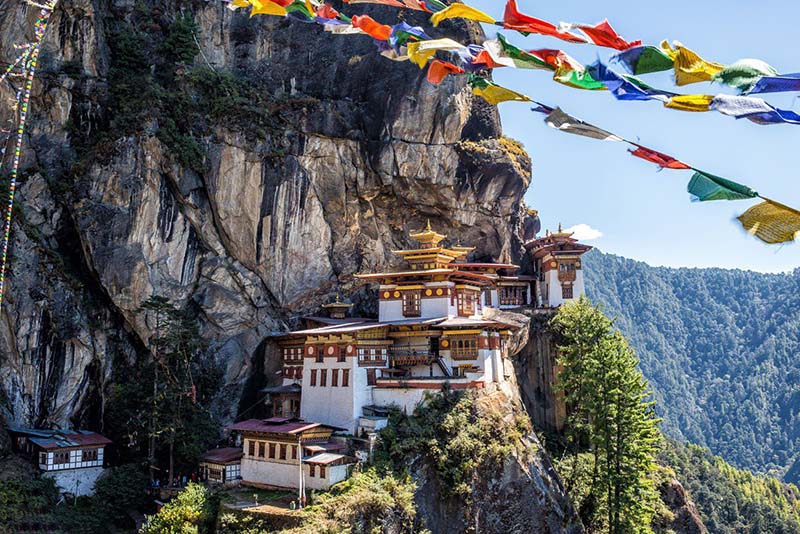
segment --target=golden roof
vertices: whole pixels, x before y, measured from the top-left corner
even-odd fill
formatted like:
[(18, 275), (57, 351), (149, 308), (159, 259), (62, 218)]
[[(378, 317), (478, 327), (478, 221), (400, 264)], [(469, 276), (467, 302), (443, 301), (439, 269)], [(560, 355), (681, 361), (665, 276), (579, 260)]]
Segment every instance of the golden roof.
[(322, 307), (327, 309), (332, 308), (349, 308), (353, 306), (353, 304), (350, 304), (341, 302), (339, 297), (337, 294), (335, 301), (331, 303), (323, 304)]
[(561, 222), (560, 224), (559, 222), (558, 228), (558, 232), (551, 234), (547, 233), (552, 237), (570, 237), (575, 233), (573, 232), (567, 232), (563, 231)]
[(425, 230), (423, 230), (410, 234), (410, 237), (416, 240), (423, 245), (429, 245), (426, 248), (434, 247), (448, 236), (440, 234), (432, 230), (430, 220), (428, 220)]

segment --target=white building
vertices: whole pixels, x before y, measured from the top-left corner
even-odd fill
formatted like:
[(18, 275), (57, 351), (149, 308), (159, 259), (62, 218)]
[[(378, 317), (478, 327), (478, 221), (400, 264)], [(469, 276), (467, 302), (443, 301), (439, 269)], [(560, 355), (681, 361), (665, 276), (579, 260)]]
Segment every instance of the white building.
[(584, 278), (582, 269), (581, 256), (593, 247), (581, 244), (572, 237), (572, 233), (563, 232), (559, 224), (559, 231), (555, 233), (546, 232), (545, 237), (534, 239), (525, 244), (533, 259), (536, 274), (536, 305), (547, 307), (556, 307), (562, 304), (579, 299), (585, 292)]
[[(533, 278), (513, 275), (519, 268), (511, 264), (469, 263), (464, 260), (472, 248), (440, 246), (445, 236), (432, 231), (429, 224), (426, 230), (410, 235), (420, 243), (417, 249), (395, 251), (408, 262), (408, 268), (397, 272), (358, 275), (360, 279), (378, 282), (378, 319), (346, 318), (343, 308), (348, 305), (337, 302), (329, 306), (331, 318), (307, 317), (306, 325), (314, 326), (278, 337), (283, 353), (284, 389), (289, 383), (300, 386), (300, 417), (338, 427), (352, 433), (383, 425), (374, 417), (360, 425), (366, 406), (397, 406), (411, 413), (427, 393), (440, 390), (446, 382), (453, 389), (482, 388), (487, 384), (504, 381), (512, 371), (503, 356), (505, 337), (518, 326), (496, 318), (495, 309), (524, 306), (531, 302), (530, 286)], [(273, 408), (282, 402), (277, 396)]]
[(82, 430), (44, 430), (15, 427), (9, 429), (16, 450), (34, 459), (43, 476), (52, 478), (61, 491), (79, 496), (92, 495), (95, 483), (103, 471), (105, 447), (112, 442), (100, 434)]
[(242, 449), (238, 447), (226, 447), (207, 451), (200, 457), (200, 475), (201, 479), (212, 484), (235, 485), (241, 482), (241, 459), (243, 455)]
[(228, 427), (242, 436), (241, 478), (243, 483), (261, 488), (297, 489), (301, 488), (327, 490), (334, 484), (348, 478), (356, 459), (340, 453), (347, 447), (343, 442), (332, 440), (333, 427), (316, 423), (312, 423), (295, 418), (272, 418), (264, 420), (254, 419), (242, 421)]

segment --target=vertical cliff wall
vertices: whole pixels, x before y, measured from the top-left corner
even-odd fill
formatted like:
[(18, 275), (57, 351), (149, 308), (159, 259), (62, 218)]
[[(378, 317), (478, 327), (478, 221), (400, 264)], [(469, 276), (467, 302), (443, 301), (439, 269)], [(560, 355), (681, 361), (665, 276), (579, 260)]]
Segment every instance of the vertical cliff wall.
[[(313, 24), (230, 12), (219, 2), (186, 1), (64, 0), (56, 11), (45, 44), (24, 153), (23, 177), (13, 229), (8, 291), (0, 319), (0, 388), (6, 417), (25, 423), (83, 424), (101, 419), (105, 392), (114, 379), (115, 365), (144, 355), (152, 331), (136, 311), (144, 300), (155, 293), (196, 311), (213, 355), (225, 368), (226, 396), (237, 400), (266, 338), (299, 312), (311, 310), (340, 290), (362, 304), (366, 290), (357, 286), (353, 273), (382, 268), (398, 261), (390, 250), (408, 245), (408, 232), (428, 220), (452, 239), (479, 245), (480, 257), (520, 256), (519, 232), (528, 217), (520, 200), (530, 181), (530, 161), (523, 151), (502, 137), (496, 110), (473, 97), (460, 78), (435, 89), (415, 65), (394, 63), (378, 55), (370, 38), (332, 36)], [(0, 58), (13, 58), (12, 45), (29, 37), (34, 8), (13, 2), (0, 10)], [(481, 39), (477, 26), (452, 24), (441, 33), (472, 40)], [(365, 9), (387, 23), (398, 19), (397, 9)]]

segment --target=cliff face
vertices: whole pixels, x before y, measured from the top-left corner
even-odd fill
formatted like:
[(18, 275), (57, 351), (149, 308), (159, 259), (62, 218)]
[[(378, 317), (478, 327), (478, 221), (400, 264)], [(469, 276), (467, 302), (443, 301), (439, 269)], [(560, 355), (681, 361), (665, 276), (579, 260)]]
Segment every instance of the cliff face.
[[(478, 245), (481, 257), (521, 256), (519, 232), (531, 223), (520, 200), (530, 180), (530, 160), (501, 136), (496, 110), (474, 99), (462, 80), (447, 80), (441, 90), (429, 85), (415, 65), (393, 63), (377, 54), (369, 37), (333, 37), (318, 26), (227, 11), (220, 2), (65, 0), (54, 14), (46, 40), (34, 97), (12, 238), (9, 285), (0, 319), (0, 383), (6, 416), (20, 423), (83, 424), (100, 421), (105, 393), (114, 379), (115, 365), (144, 355), (151, 331), (136, 309), (154, 293), (197, 311), (210, 352), (225, 369), (227, 415), (231, 416), (258, 359), (270, 351), (263, 340), (299, 312), (312, 310), (338, 292), (349, 294), (366, 309), (366, 290), (353, 281), (353, 273), (384, 268), (398, 261), (391, 250), (408, 245), (408, 231), (422, 226), (426, 219), (453, 239)], [(0, 55), (7, 61), (32, 26), (33, 9), (20, 2), (0, 10)], [(474, 26), (451, 26), (444, 32), (459, 37), (480, 35)], [(248, 101), (231, 79), (245, 79), (260, 101)], [(180, 12), (198, 24), (188, 32), (174, 22)], [(383, 20), (397, 20), (397, 10), (370, 10)], [(211, 102), (197, 87), (222, 97)]]

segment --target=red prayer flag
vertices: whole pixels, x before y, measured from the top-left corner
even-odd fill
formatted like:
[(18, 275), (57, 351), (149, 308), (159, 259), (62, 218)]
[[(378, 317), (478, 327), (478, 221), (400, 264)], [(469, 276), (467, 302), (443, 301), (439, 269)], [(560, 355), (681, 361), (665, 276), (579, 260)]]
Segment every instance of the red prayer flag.
[(492, 69), (506, 66), (498, 63), (497, 63), (492, 59), (490, 54), (485, 50), (481, 50), (473, 59), (471, 63), (474, 65), (482, 66), (487, 69)]
[(586, 24), (578, 24), (574, 26), (578, 28), (588, 36), (595, 45), (612, 48), (619, 50), (625, 50), (632, 47), (641, 45), (643, 41), (639, 40), (632, 42), (628, 42), (617, 33), (611, 26), (607, 19), (593, 26)]
[(561, 68), (563, 66), (567, 66), (574, 70), (585, 70), (585, 67), (579, 62), (561, 50), (551, 49), (541, 49), (537, 50), (530, 50), (529, 53), (537, 57), (555, 69)]
[(679, 169), (691, 169), (690, 166), (670, 156), (642, 146), (635, 143), (636, 150), (628, 150), (634, 156), (656, 164), (662, 168)]
[(351, 21), (352, 26), (361, 29), (365, 33), (376, 39), (385, 41), (389, 39), (392, 30), (390, 26), (378, 23), (368, 15), (354, 15)]
[(505, 28), (525, 32), (552, 36), (570, 42), (574, 42), (583, 43), (587, 42), (585, 38), (565, 31), (560, 30), (554, 25), (550, 23), (524, 14), (519, 11), (517, 7), (516, 0), (508, 0), (505, 10), (503, 23)]
[(439, 85), (444, 79), (444, 78), (450, 74), (461, 74), (465, 72), (463, 68), (457, 66), (451, 63), (435, 59), (430, 64), (427, 75), (427, 79), (431, 84)]
[(283, 7), (287, 7), (291, 5), (294, 1), (295, 0), (267, 0), (275, 4), (279, 5)]

